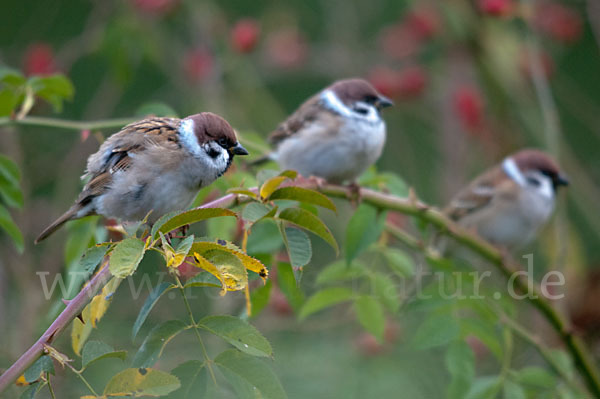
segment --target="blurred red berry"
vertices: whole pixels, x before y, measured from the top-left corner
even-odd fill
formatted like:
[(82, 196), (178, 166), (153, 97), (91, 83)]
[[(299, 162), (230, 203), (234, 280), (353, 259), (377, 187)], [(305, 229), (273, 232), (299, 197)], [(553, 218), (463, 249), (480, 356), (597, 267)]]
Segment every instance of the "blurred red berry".
[(440, 19), (437, 11), (433, 6), (425, 5), (419, 5), (408, 13), (405, 18), (406, 24), (410, 30), (414, 33), (417, 38), (423, 40), (432, 38), (438, 32), (440, 25)]
[(177, 269), (181, 277), (187, 280), (188, 279), (195, 276), (197, 274), (203, 269), (198, 268), (200, 267), (195, 266), (193, 258), (189, 257), (190, 258), (186, 258), (186, 261), (180, 265)]
[(376, 67), (368, 74), (368, 79), (379, 92), (386, 96), (393, 98), (412, 98), (421, 94), (425, 88), (426, 82), (426, 76), (422, 68), (417, 66), (412, 66), (399, 71), (393, 70), (387, 67)]
[(250, 52), (255, 48), (259, 38), (260, 32), (260, 26), (256, 20), (250, 18), (239, 20), (234, 26), (231, 33), (231, 46), (237, 51), (241, 53), (246, 53)]
[(208, 51), (204, 49), (197, 49), (187, 53), (184, 58), (184, 65), (183, 65), (185, 73), (188, 79), (194, 82), (200, 82), (207, 78), (211, 73), (213, 69), (213, 63), (214, 63), (212, 54)]
[(512, 0), (479, 0), (478, 3), (479, 8), (482, 13), (493, 16), (505, 16), (510, 14), (513, 8)]
[(397, 323), (388, 321), (385, 326), (384, 335), (384, 339), (386, 343), (391, 344), (395, 343), (400, 338), (402, 334), (402, 330), (401, 326)]
[(294, 68), (300, 66), (305, 62), (308, 55), (308, 45), (305, 39), (296, 29), (288, 28), (270, 34), (267, 39), (266, 44), (266, 50), (269, 61), (274, 65), (281, 68)]
[(162, 15), (167, 13), (171, 11), (179, 4), (179, 0), (133, 0), (133, 4), (138, 10), (149, 14)]
[(378, 341), (375, 336), (367, 332), (363, 332), (356, 338), (354, 343), (357, 350), (364, 356), (375, 356), (380, 354), (384, 352), (384, 346), (380, 343)]
[(480, 92), (471, 87), (466, 87), (464, 86), (459, 88), (454, 92), (452, 101), (455, 112), (459, 118), (464, 128), (468, 130), (474, 130), (479, 128), (482, 126), (483, 118), (483, 101)]
[(541, 32), (554, 39), (566, 43), (572, 43), (578, 40), (582, 33), (583, 24), (581, 15), (573, 9), (558, 3), (541, 2), (535, 9), (534, 24)]
[(379, 34), (379, 43), (384, 54), (395, 59), (402, 59), (410, 57), (416, 54), (419, 50), (421, 41), (407, 25), (398, 23), (384, 28)]
[(24, 70), (27, 75), (49, 75), (57, 72), (57, 68), (54, 53), (51, 47), (45, 43), (36, 43), (29, 46), (26, 51), (24, 57)]
[(89, 138), (90, 132), (90, 130), (88, 129), (83, 129), (85, 130), (81, 130), (80, 134), (82, 143), (83, 142), (85, 141)]
[(483, 343), (480, 339), (473, 335), (470, 335), (465, 338), (465, 342), (469, 345), (474, 354), (477, 361), (481, 361), (488, 355), (489, 351), (488, 347)]
[(287, 298), (278, 288), (274, 288), (271, 293), (270, 298), (270, 306), (275, 313), (282, 316), (287, 316), (292, 314), (293, 310)]

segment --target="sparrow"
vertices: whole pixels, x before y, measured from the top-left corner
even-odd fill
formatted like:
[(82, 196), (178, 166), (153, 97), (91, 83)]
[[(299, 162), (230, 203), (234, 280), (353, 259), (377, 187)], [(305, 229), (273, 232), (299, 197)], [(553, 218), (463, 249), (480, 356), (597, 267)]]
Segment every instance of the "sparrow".
[(392, 105), (392, 101), (382, 95), (369, 83), (362, 79), (348, 79), (335, 82), (306, 101), (270, 135), (269, 140), (275, 150), (265, 158), (259, 159), (256, 164), (268, 159), (275, 160), (283, 170), (292, 169), (307, 177), (312, 176), (322, 178), (333, 183), (341, 183), (345, 181), (353, 181), (378, 159), (383, 149), (386, 137), (386, 127), (381, 115), (381, 110)]
[(517, 249), (526, 245), (534, 239), (538, 231), (549, 219), (554, 209), (557, 188), (568, 185), (568, 181), (553, 158), (542, 151), (534, 149), (525, 149), (507, 157), (503, 161), (478, 177), (465, 188), (457, 194), (444, 211), (447, 216), (465, 228), (475, 230), (480, 236), (496, 246), (510, 250)]
[(34, 243), (42, 241), (68, 221), (96, 214), (125, 221), (140, 221), (147, 216), (150, 224), (166, 213), (187, 208), (193, 200), (199, 189), (210, 184), (227, 171), (235, 155), (248, 155), (247, 151), (237, 140), (234, 130), (226, 120), (216, 114), (204, 112), (181, 119), (175, 118), (153, 117), (129, 124), (111, 136), (100, 146), (99, 150), (88, 158), (86, 171), (82, 178), (88, 180), (74, 205), (41, 233)]

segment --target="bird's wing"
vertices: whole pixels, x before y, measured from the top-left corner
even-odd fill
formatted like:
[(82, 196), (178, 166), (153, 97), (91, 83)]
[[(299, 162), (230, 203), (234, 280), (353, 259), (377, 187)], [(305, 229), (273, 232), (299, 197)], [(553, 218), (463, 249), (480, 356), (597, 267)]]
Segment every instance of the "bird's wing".
[(319, 93), (309, 99), (304, 103), (291, 115), (283, 122), (276, 129), (269, 137), (269, 142), (275, 146), (281, 142), (303, 130), (307, 125), (312, 124), (320, 118), (326, 117), (325, 113), (333, 117), (333, 113), (329, 112), (319, 104)]
[(141, 153), (152, 146), (159, 146), (168, 149), (175, 149), (181, 146), (177, 132), (181, 120), (174, 118), (161, 118), (155, 117), (132, 123), (126, 126), (106, 140), (95, 154), (91, 155), (88, 161), (85, 177), (89, 179), (77, 200), (78, 203), (83, 205), (94, 197), (103, 193), (111, 184), (113, 174), (119, 171), (124, 171), (130, 167), (132, 160), (132, 155)]
[(444, 213), (453, 220), (457, 221), (470, 214), (480, 211), (489, 206), (494, 201), (500, 199), (508, 199), (508, 197), (514, 197), (516, 192), (514, 189), (515, 182), (511, 179), (507, 177), (500, 167), (496, 167), (475, 179), (473, 182), (458, 193), (444, 210)]

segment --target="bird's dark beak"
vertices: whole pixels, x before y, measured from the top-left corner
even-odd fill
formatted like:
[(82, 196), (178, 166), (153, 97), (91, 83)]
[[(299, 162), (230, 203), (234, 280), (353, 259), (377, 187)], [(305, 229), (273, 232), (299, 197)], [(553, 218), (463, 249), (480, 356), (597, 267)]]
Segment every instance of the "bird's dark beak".
[(554, 182), (555, 187), (562, 186), (568, 186), (569, 184), (569, 182), (568, 177), (562, 174), (559, 174), (555, 177)]
[(238, 155), (247, 155), (249, 154), (247, 150), (238, 142), (234, 147), (230, 148), (230, 150), (233, 154)]
[(375, 103), (375, 106), (380, 110), (394, 105), (393, 101), (386, 97), (381, 95), (380, 94)]

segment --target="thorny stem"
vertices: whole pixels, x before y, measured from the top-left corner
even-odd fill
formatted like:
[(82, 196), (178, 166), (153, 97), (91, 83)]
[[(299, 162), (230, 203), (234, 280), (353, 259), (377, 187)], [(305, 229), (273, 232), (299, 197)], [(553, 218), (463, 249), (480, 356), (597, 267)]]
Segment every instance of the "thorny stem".
[(72, 370), (81, 380), (92, 394), (97, 397), (99, 396), (88, 382), (83, 376), (81, 371), (75, 369), (69, 362), (65, 362), (64, 364)]
[(86, 130), (115, 129), (120, 128), (136, 120), (133, 118), (129, 118), (111, 119), (87, 122), (60, 119), (54, 118), (30, 116), (26, 116), (19, 119), (15, 119), (8, 117), (0, 117), (0, 126), (15, 125), (28, 126), (51, 127), (77, 131)]
[(175, 276), (178, 288), (181, 294), (192, 325), (199, 342), (210, 374), (215, 386), (219, 386), (218, 385), (212, 366), (212, 360), (209, 356), (203, 341), (200, 334), (199, 329), (196, 322), (188, 300), (185, 294), (185, 290), (178, 276)]

